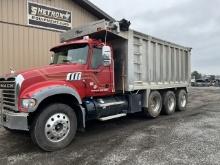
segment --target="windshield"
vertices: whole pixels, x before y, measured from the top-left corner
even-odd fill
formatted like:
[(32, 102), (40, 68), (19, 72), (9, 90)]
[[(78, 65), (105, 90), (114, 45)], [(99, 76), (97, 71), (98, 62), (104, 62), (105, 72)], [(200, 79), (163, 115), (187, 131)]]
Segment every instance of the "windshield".
[(55, 50), (53, 51), (55, 52), (53, 56), (53, 64), (62, 64), (67, 63), (82, 64), (86, 64), (87, 60), (88, 52), (88, 45), (86, 44), (76, 44), (74, 45), (69, 46), (65, 47), (62, 47)]

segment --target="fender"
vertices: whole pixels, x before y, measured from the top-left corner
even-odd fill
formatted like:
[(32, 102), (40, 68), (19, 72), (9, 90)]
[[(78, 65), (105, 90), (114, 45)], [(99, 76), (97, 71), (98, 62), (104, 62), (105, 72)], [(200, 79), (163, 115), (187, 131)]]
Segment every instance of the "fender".
[(80, 106), (79, 105), (81, 112), (80, 116), (79, 122), (80, 120), (80, 128), (85, 128), (86, 126), (85, 122), (86, 120), (86, 114), (85, 109), (81, 106), (82, 102), (82, 101), (77, 91), (73, 88), (67, 86), (61, 85), (55, 85), (57, 86), (52, 86), (44, 88), (32, 95), (34, 96), (31, 96), (37, 100), (37, 104), (34, 109), (29, 109), (28, 112), (32, 112), (36, 111), (37, 108), (42, 101), (47, 98), (51, 96), (53, 96), (59, 94), (69, 94), (75, 97), (77, 100)]
[(47, 98), (51, 96), (53, 96), (59, 94), (69, 94), (75, 97), (80, 105), (81, 103), (82, 105), (82, 101), (77, 91), (74, 89), (70, 87), (62, 85), (54, 85), (56, 86), (51, 86), (43, 88), (39, 91), (33, 94), (32, 97), (33, 98), (37, 100), (37, 104), (34, 108), (30, 109), (28, 109), (28, 112), (32, 112), (36, 111), (37, 108), (42, 101)]
[(148, 89), (145, 91), (144, 92), (142, 96), (142, 107), (144, 108), (148, 108), (148, 99), (151, 91), (152, 90)]

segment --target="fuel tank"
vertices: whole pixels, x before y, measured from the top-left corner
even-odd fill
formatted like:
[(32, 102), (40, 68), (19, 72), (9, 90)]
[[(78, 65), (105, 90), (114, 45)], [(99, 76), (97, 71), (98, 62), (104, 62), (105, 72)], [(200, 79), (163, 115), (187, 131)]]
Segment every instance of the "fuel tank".
[(97, 119), (100, 118), (115, 115), (122, 113), (127, 113), (129, 105), (128, 106), (128, 102), (125, 96), (112, 96), (114, 97), (109, 97), (92, 99), (88, 99), (83, 102), (84, 105), (87, 111), (87, 120)]

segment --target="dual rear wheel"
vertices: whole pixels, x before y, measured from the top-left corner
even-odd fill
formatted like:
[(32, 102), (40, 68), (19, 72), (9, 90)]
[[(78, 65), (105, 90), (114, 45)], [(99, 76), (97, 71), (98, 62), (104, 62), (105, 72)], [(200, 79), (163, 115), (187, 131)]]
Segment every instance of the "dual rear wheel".
[(173, 91), (168, 91), (164, 92), (162, 96), (161, 96), (160, 92), (156, 91), (152, 91), (149, 97), (147, 113), (151, 118), (155, 118), (159, 116), (162, 110), (166, 115), (170, 115), (174, 113), (176, 109), (180, 111), (182, 111), (186, 110), (187, 100), (187, 94), (185, 90), (184, 89), (180, 89), (182, 90), (178, 90), (175, 94)]

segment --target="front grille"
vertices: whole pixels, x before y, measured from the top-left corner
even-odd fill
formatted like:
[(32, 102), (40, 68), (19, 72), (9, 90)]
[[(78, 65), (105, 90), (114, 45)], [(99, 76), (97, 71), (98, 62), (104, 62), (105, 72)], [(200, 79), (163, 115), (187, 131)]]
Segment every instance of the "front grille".
[(3, 81), (0, 80), (0, 106), (3, 110), (16, 111), (16, 96), (15, 85), (15, 81), (11, 81), (11, 78), (10, 81), (5, 80)]

